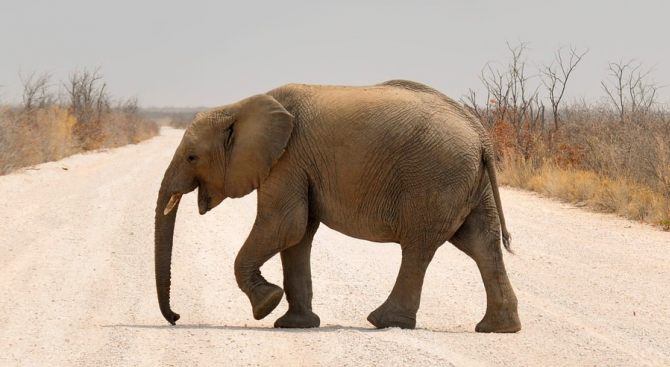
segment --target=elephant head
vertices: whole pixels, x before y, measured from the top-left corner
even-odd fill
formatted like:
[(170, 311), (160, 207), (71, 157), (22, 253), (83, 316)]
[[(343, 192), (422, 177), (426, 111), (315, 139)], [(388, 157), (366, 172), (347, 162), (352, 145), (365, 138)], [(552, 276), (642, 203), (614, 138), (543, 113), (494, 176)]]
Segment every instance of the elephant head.
[(293, 128), (293, 117), (282, 105), (269, 95), (262, 94), (253, 96), (234, 104), (199, 113), (186, 131), (164, 175), (158, 196), (155, 220), (155, 273), (158, 299), (161, 312), (168, 322), (174, 325), (180, 316), (170, 309), (171, 259), (175, 218), (181, 196), (198, 188), (198, 204), (200, 215), (204, 214), (218, 205), (227, 197), (234, 198), (242, 197), (257, 188), (268, 175), (272, 166), (284, 152)]

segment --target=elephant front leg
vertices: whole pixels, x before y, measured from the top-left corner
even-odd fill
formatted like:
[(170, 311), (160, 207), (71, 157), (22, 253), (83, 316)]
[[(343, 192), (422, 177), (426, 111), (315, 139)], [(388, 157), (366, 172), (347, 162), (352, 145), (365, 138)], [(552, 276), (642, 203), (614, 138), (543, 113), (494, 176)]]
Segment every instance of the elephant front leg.
[(235, 271), (236, 279), (240, 288), (248, 297), (252, 306), (253, 317), (257, 320), (263, 319), (275, 309), (283, 297), (283, 291), (280, 287), (268, 282), (261, 274), (260, 267), (277, 252), (269, 253), (259, 257), (255, 256), (259, 251), (250, 242), (250, 237), (242, 248), (235, 261)]
[(402, 259), (399, 273), (393, 289), (387, 300), (379, 307), (368, 316), (367, 320), (377, 328), (397, 327), (405, 329), (411, 329), (415, 328), (416, 322), (416, 314), (419, 308), (422, 287), (427, 267), (434, 255), (437, 246), (428, 250), (403, 247)]
[(281, 255), (284, 279), (284, 286), (289, 306), (288, 310), (283, 316), (276, 320), (274, 326), (280, 328), (307, 328), (318, 327), (320, 324), (320, 319), (312, 310), (312, 285), (310, 259), (312, 242), (320, 222), (310, 218), (304, 236), (299, 243), (282, 251)]
[[(279, 252), (299, 243), (304, 236), (307, 225), (307, 209), (305, 205), (296, 205), (287, 209), (262, 214), (259, 205), (259, 214), (250, 234), (239, 252), (235, 262), (235, 274), (238, 285), (243, 292), (248, 296), (252, 306), (254, 319), (261, 320), (274, 310), (283, 296), (283, 290), (279, 287), (270, 283), (261, 275), (260, 268), (266, 261)], [(259, 193), (259, 201), (262, 199)]]

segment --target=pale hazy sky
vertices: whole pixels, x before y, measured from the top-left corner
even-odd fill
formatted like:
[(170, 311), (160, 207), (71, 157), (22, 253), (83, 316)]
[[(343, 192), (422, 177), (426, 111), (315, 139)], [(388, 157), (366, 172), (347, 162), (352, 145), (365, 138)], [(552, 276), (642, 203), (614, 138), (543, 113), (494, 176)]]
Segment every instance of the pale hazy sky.
[[(507, 62), (509, 55), (506, 42), (516, 45), (521, 41), (528, 43), (527, 59), (532, 64), (549, 63), (559, 45), (590, 49), (568, 86), (569, 96), (593, 99), (603, 96), (599, 82), (607, 76), (607, 62), (635, 59), (656, 70), (653, 76), (657, 84), (670, 86), (670, 1), (569, 0), (565, 1), (512, 0), (430, 1), (262, 1), (21, 0), (0, 0), (0, 100), (12, 103), (20, 102), (21, 85), (18, 73), (49, 71), (54, 74), (54, 82), (64, 81), (73, 69), (100, 67), (113, 97), (138, 97), (142, 106), (218, 106), (289, 83), (365, 85), (398, 78), (415, 80), (432, 86), (457, 99), (470, 88), (483, 91), (478, 75), (487, 61)], [(670, 100), (670, 87), (662, 91), (663, 102)]]

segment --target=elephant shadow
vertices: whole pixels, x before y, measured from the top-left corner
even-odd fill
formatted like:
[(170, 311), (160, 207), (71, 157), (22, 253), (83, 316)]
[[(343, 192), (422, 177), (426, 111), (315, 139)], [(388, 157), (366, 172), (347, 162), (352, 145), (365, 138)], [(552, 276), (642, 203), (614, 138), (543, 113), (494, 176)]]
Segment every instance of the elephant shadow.
[[(216, 330), (239, 331), (257, 331), (271, 333), (330, 333), (344, 330), (349, 331), (354, 331), (368, 333), (382, 333), (399, 328), (388, 328), (382, 329), (350, 326), (334, 325), (328, 325), (315, 328), (285, 328), (263, 327), (225, 325), (197, 324), (161, 325), (148, 325), (116, 324), (111, 325), (102, 325), (103, 328), (117, 328), (140, 329), (173, 329), (177, 330), (181, 329), (190, 330)], [(460, 334), (469, 333), (474, 333), (474, 331), (454, 330), (445, 330), (422, 328), (418, 327), (411, 332), (420, 331), (424, 331), (440, 333)]]

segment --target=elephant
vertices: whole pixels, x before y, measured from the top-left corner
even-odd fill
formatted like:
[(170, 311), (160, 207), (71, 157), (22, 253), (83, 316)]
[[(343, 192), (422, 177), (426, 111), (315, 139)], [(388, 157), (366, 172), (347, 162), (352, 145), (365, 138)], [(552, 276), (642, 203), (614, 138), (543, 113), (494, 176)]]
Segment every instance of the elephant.
[[(171, 262), (174, 226), (180, 198), (198, 188), (197, 203), (201, 216), (214, 208), (226, 198), (240, 198), (257, 189), (257, 217), (233, 264), (237, 285), (249, 298), (254, 318), (260, 320), (273, 311), (286, 292), (288, 311), (274, 322), (274, 327), (291, 328), (319, 327), (321, 319), (312, 311), (311, 245), (320, 223), (348, 236), (369, 241), (399, 243), (402, 253), (401, 263), (394, 287), (385, 302), (368, 315), (367, 320), (375, 327), (415, 328), (425, 272), (438, 247), (448, 241), (473, 259), (481, 274), (487, 298), (486, 312), (474, 330), (478, 332), (516, 332), (522, 328), (517, 310), (517, 298), (508, 278), (503, 261), (502, 246), (511, 253), (511, 236), (506, 227), (497, 182), (492, 144), (481, 122), (462, 106), (435, 89), (413, 81), (393, 80), (370, 86), (341, 86), (289, 84), (235, 103), (199, 113), (188, 127), (164, 175), (158, 195), (155, 220), (155, 275), (160, 310), (167, 321), (174, 325), (180, 316), (170, 309)], [(281, 256), (284, 289), (266, 281), (259, 268), (278, 252)]]

